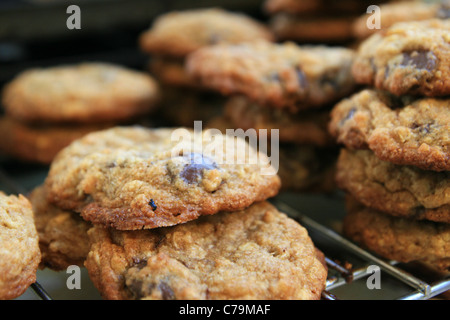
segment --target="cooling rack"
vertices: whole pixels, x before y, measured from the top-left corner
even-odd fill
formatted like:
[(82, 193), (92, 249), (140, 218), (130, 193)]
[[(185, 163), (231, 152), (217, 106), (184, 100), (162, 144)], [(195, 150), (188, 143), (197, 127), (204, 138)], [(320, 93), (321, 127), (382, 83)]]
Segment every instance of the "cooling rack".
[[(331, 195), (288, 193), (283, 193), (272, 200), (274, 205), (304, 226), (308, 231), (316, 246), (325, 254), (325, 258), (329, 271), (325, 290), (322, 295), (322, 299), (327, 300), (424, 300), (433, 298), (450, 289), (450, 275), (440, 275), (415, 264), (402, 264), (395, 261), (387, 261), (364, 249), (342, 236), (339, 230), (345, 210), (343, 206), (343, 196), (338, 192)], [(47, 173), (47, 167), (29, 165), (8, 161), (0, 161), (0, 190), (10, 193), (19, 193), (26, 194), (36, 186), (42, 183)], [(64, 274), (48, 271), (45, 275), (45, 285), (41, 283), (40, 272), (37, 276), (37, 282), (30, 287), (27, 295), (24, 299), (56, 300), (61, 298), (58, 294), (58, 290), (53, 290), (52, 276), (55, 276), (55, 281), (64, 281)], [(379, 288), (373, 288), (375, 274), (379, 282)], [(84, 299), (83, 295), (78, 292), (74, 299)], [(63, 299), (71, 299), (70, 294)], [(29, 295), (29, 291), (33, 291), (33, 295)], [(94, 298), (101, 298), (93, 294)]]

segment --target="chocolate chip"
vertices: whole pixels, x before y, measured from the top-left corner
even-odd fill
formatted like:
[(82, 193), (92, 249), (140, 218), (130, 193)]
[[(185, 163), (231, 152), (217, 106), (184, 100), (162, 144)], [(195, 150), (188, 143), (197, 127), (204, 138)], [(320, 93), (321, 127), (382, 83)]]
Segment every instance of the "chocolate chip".
[(436, 67), (437, 59), (432, 52), (428, 51), (414, 51), (410, 52), (404, 52), (402, 55), (403, 59), (401, 63), (402, 66), (406, 66), (411, 65), (418, 69), (424, 69), (428, 71), (433, 71)]
[(157, 207), (153, 199), (152, 198), (149, 202), (149, 204), (151, 207), (154, 212), (157, 208)]
[(441, 19), (446, 19), (450, 18), (450, 3), (445, 3), (444, 5), (443, 3), (437, 13), (437, 17)]
[(147, 260), (145, 259), (137, 258), (133, 258), (133, 267), (137, 267), (136, 268), (140, 269), (144, 268), (147, 264)]
[(198, 183), (203, 176), (204, 170), (213, 170), (217, 168), (217, 164), (211, 159), (201, 154), (197, 153), (192, 153), (184, 157), (187, 157), (190, 163), (185, 166), (180, 174), (180, 176), (186, 183), (191, 184)]
[(143, 281), (141, 280), (134, 280), (127, 283), (126, 286), (133, 295), (135, 299), (140, 299), (144, 297), (142, 290), (143, 285)]
[(412, 129), (417, 131), (422, 134), (427, 134), (431, 132), (433, 123), (422, 124), (418, 124), (414, 122), (411, 126)]
[(305, 73), (303, 71), (300, 66), (296, 66), (295, 68), (297, 76), (298, 82), (301, 88), (305, 88), (309, 85), (308, 84)]
[(162, 281), (158, 284), (158, 288), (161, 292), (162, 298), (164, 300), (174, 300), (175, 296), (175, 295), (172, 289), (169, 285), (169, 284), (163, 281)]
[(340, 122), (341, 125), (345, 124), (344, 123), (352, 118), (353, 118), (354, 114), (355, 114), (357, 109), (355, 108), (357, 107), (354, 107), (350, 109), (347, 114)]

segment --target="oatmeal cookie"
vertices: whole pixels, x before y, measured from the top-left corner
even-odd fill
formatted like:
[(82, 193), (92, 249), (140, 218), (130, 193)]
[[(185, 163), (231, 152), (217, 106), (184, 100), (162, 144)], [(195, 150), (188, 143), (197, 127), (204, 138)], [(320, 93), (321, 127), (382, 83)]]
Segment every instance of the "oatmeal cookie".
[(377, 88), (389, 91), (396, 95), (407, 95), (444, 96), (450, 94), (450, 19), (431, 19), (429, 20), (397, 23), (367, 38), (359, 47), (352, 69), (355, 80), (359, 83), (373, 86)]
[(0, 191), (0, 299), (12, 299), (16, 298), (24, 293), (28, 287), (36, 281), (36, 274), (41, 256), (38, 243), (38, 237), (33, 218), (33, 212), (30, 202), (23, 196), (7, 195)]
[(159, 87), (155, 80), (147, 74), (111, 64), (90, 62), (73, 65), (67, 65), (44, 68), (31, 69), (23, 72), (6, 85), (3, 92), (2, 101), (6, 114), (19, 121), (28, 122), (48, 123), (65, 122), (82, 123), (126, 120), (149, 112), (156, 108), (159, 94)]
[(184, 57), (190, 53), (202, 47), (222, 43), (236, 43), (253, 41), (258, 40), (273, 41), (273, 36), (271, 32), (265, 25), (242, 13), (229, 12), (219, 8), (208, 8), (206, 9), (197, 9), (182, 11), (176, 11), (167, 13), (157, 18), (149, 29), (142, 33), (139, 39), (140, 48), (145, 52), (150, 54), (177, 57)]
[(48, 188), (48, 201), (64, 209), (80, 212), (84, 219), (95, 223), (126, 230), (158, 227), (174, 225), (195, 219), (202, 215), (214, 214), (220, 211), (232, 211), (242, 209), (257, 201), (261, 201), (276, 195), (280, 187), (280, 181), (266, 156), (253, 149), (244, 140), (220, 135), (212, 135), (210, 131), (196, 132), (186, 128), (172, 129), (148, 129), (137, 126), (131, 127), (118, 127), (90, 134), (74, 142), (59, 153), (52, 163), (45, 183)]
[(351, 199), (352, 203), (347, 205), (348, 209), (346, 217), (344, 219), (343, 230), (345, 235), (354, 241), (385, 258), (405, 263), (412, 262), (420, 262), (439, 271), (446, 272), (450, 272), (450, 224), (439, 223), (428, 221), (416, 221), (408, 219), (390, 216), (373, 209), (367, 208), (362, 206)]
[(336, 172), (336, 179), (338, 186), (348, 192), (358, 201), (367, 206), (391, 215), (419, 220), (430, 220), (440, 222), (450, 223), (450, 171), (437, 172), (422, 170), (412, 166), (400, 166), (378, 159), (370, 150), (363, 150), (353, 151), (342, 149), (338, 160)]
[(38, 186), (29, 194), (29, 199), (33, 207), (35, 223), (39, 238), (39, 245), (41, 252), (41, 257), (40, 268), (42, 269), (46, 267), (56, 271), (64, 270), (71, 265), (83, 266), (84, 261), (89, 251), (89, 242), (87, 232), (91, 225), (80, 217), (78, 213), (63, 210), (48, 203), (47, 198), (47, 190), (42, 186)]
[(284, 108), (294, 112), (299, 110), (322, 106), (343, 97), (354, 90), (354, 83), (351, 70), (354, 54), (352, 50), (340, 47), (312, 46), (300, 46), (290, 42), (279, 44), (264, 42), (251, 43), (235, 45), (218, 45), (200, 49), (188, 56), (186, 66), (188, 73), (205, 87), (218, 91), (225, 95), (242, 94), (255, 102), (277, 108)]
[(86, 134), (92, 132), (105, 129), (115, 125), (112, 123), (73, 125), (50, 125), (26, 124), (16, 120), (9, 116), (0, 117), (0, 135), (3, 139), (0, 139), (0, 152), (6, 155), (23, 161), (37, 163), (46, 165), (50, 164), (57, 153), (76, 139), (80, 138)]
[(212, 216), (206, 216), (184, 224), (166, 228), (158, 228), (150, 230), (124, 231), (95, 227), (89, 231), (92, 246), (85, 264), (93, 282), (105, 299), (156, 299), (205, 300), (250, 299), (319, 299), (324, 288), (327, 274), (322, 255), (314, 246), (306, 230), (302, 226), (267, 202), (263, 201), (255, 204), (244, 210), (230, 213), (222, 212)]
[(399, 97), (375, 90), (366, 89), (344, 100), (336, 105), (331, 112), (331, 120), (329, 124), (329, 131), (339, 142), (352, 149), (371, 149), (380, 159), (402, 165), (413, 165), (425, 170), (442, 171), (450, 171), (450, 99), (418, 98), (405, 96)]

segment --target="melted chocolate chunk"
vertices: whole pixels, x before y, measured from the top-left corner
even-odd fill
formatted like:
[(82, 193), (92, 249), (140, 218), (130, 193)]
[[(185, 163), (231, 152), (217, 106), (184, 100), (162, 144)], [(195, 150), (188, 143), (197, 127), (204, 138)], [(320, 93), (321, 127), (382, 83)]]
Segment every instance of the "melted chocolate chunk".
[(298, 66), (295, 67), (297, 68), (295, 68), (299, 84), (301, 88), (305, 88), (309, 85), (308, 84), (305, 74), (302, 69)]
[(213, 160), (198, 153), (192, 153), (186, 156), (189, 160), (190, 163), (186, 165), (180, 174), (181, 177), (186, 183), (191, 184), (198, 183), (203, 176), (204, 170), (213, 170), (218, 168), (217, 164)]
[(154, 212), (157, 208), (157, 207), (153, 199), (152, 198), (149, 202), (149, 204), (151, 207)]
[(350, 109), (347, 114), (340, 122), (341, 125), (345, 124), (344, 123), (352, 118), (353, 118), (353, 117), (356, 112), (356, 107), (354, 107)]
[(418, 69), (423, 69), (429, 71), (433, 71), (436, 67), (437, 63), (437, 59), (432, 52), (428, 51), (414, 51), (410, 52), (405, 52), (402, 54), (403, 58), (401, 65), (403, 66), (412, 65)]
[(158, 289), (161, 293), (163, 300), (174, 300), (175, 296), (175, 295), (172, 289), (168, 284), (167, 282), (161, 281), (158, 285)]

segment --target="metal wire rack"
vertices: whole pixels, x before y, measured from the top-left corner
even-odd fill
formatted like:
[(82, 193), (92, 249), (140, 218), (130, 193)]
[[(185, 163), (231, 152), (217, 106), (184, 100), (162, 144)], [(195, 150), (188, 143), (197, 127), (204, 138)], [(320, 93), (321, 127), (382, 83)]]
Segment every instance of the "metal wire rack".
[[(319, 222), (287, 203), (286, 198), (282, 197), (272, 201), (280, 210), (295, 219), (307, 229), (316, 246), (325, 253), (325, 258), (329, 271), (326, 287), (321, 299), (332, 300), (361, 299), (379, 299), (424, 300), (433, 298), (450, 289), (450, 276), (424, 275), (416, 270), (412, 274), (410, 265), (404, 265), (394, 261), (386, 261), (367, 251), (348, 240), (328, 225)], [(9, 192), (26, 194), (34, 186), (41, 182), (46, 173), (46, 168), (32, 168), (14, 165), (14, 170), (0, 165), (0, 188)], [(381, 289), (368, 289), (366, 281), (372, 275), (368, 271), (370, 266), (375, 266), (379, 268), (382, 280)], [(32, 284), (30, 288), (40, 300), (58, 299), (47, 292), (46, 288), (40, 284), (38, 278), (36, 283)], [(337, 221), (341, 218), (337, 216)]]

